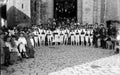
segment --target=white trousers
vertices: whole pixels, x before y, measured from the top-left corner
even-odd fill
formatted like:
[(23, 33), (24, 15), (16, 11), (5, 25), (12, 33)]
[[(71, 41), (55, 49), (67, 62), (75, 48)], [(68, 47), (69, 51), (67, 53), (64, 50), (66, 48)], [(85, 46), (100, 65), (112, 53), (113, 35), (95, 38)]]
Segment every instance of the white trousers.
[(52, 40), (52, 38), (50, 34), (47, 38), (50, 43)]
[(45, 35), (40, 36), (42, 37), (41, 39), (44, 43), (45, 41)]
[(75, 41), (78, 42), (80, 41), (79, 36), (80, 35), (75, 35)]
[(89, 38), (89, 36), (85, 36), (85, 39), (88, 44)]
[(20, 52), (26, 52), (26, 49), (24, 44), (20, 44), (19, 47)]
[(38, 37), (34, 37), (35, 43), (38, 43)]
[(34, 47), (34, 42), (33, 38), (30, 38), (30, 41), (33, 47)]
[(72, 35), (71, 38), (71, 42), (74, 42), (75, 40), (75, 36)]
[(64, 36), (60, 36), (60, 41), (63, 42), (64, 38)]
[(84, 42), (84, 35), (81, 35), (81, 42)]

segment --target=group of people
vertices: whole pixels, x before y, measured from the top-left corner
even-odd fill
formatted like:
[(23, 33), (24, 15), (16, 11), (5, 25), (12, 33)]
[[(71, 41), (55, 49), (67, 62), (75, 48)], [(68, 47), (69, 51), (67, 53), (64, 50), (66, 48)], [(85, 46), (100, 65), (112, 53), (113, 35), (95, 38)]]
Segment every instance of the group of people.
[[(111, 48), (109, 49), (114, 49), (115, 45), (115, 41), (114, 41), (116, 34), (116, 30), (113, 24), (112, 23), (110, 28), (105, 27), (107, 26), (103, 24), (98, 25), (97, 23), (93, 25), (89, 25), (89, 24), (84, 25), (77, 23), (70, 23), (74, 25), (71, 25), (63, 27), (61, 24), (59, 27), (59, 25), (54, 28), (46, 27), (41, 26), (43, 25), (33, 25), (32, 27), (28, 28), (20, 28), (14, 27), (11, 29), (5, 29), (0, 31), (0, 39), (1, 57), (2, 58), (1, 60), (2, 62), (0, 63), (7, 65), (12, 64), (18, 61), (18, 60), (22, 60), (24, 58), (34, 58), (34, 49), (35, 47), (46, 46), (51, 46), (66, 45), (89, 46), (100, 47), (104, 49)], [(53, 26), (55, 23), (56, 22), (53, 22)], [(63, 22), (62, 24), (64, 24)]]
[(1, 64), (5, 65), (6, 66), (13, 65), (11, 64), (18, 63), (18, 61), (23, 61), (24, 58), (34, 58), (34, 51), (35, 53), (34, 48), (32, 45), (30, 41), (30, 36), (28, 32), (27, 30), (27, 32), (22, 30), (21, 31), (17, 31), (19, 30), (15, 27), (13, 27), (15, 28), (7, 29), (0, 30), (0, 43), (1, 57)]

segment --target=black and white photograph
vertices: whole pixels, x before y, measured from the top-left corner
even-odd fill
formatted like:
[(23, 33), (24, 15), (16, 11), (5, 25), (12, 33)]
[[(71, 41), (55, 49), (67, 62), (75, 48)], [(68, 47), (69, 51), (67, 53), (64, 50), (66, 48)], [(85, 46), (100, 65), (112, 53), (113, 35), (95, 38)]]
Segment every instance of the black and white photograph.
[(0, 0), (0, 74), (3, 75), (120, 75), (120, 0)]

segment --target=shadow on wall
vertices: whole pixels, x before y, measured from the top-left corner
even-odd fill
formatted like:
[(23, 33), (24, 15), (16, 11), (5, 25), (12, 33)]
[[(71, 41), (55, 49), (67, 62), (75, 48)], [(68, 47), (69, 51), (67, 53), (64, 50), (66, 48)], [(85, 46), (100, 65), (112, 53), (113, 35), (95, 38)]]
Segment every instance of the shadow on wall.
[(2, 18), (6, 20), (7, 16), (6, 15), (6, 5), (4, 5), (0, 7), (0, 15)]
[(24, 24), (25, 26), (26, 27), (30, 27), (31, 25), (30, 21), (31, 23), (31, 18), (28, 16), (23, 12), (16, 8), (17, 7), (12, 6), (12, 8), (11, 6), (7, 12), (7, 19), (8, 27), (11, 27), (16, 26), (20, 24), (26, 23)]

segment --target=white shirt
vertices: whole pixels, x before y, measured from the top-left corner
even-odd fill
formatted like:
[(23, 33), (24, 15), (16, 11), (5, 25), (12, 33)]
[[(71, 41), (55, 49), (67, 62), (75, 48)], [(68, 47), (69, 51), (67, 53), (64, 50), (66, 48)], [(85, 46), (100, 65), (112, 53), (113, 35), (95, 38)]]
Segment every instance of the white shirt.
[(10, 52), (11, 52), (12, 48), (11, 43), (9, 42), (5, 42), (5, 46), (8, 47)]
[(25, 45), (27, 44), (27, 42), (25, 38), (26, 37), (19, 37), (18, 41), (20, 45), (20, 43), (21, 43)]

